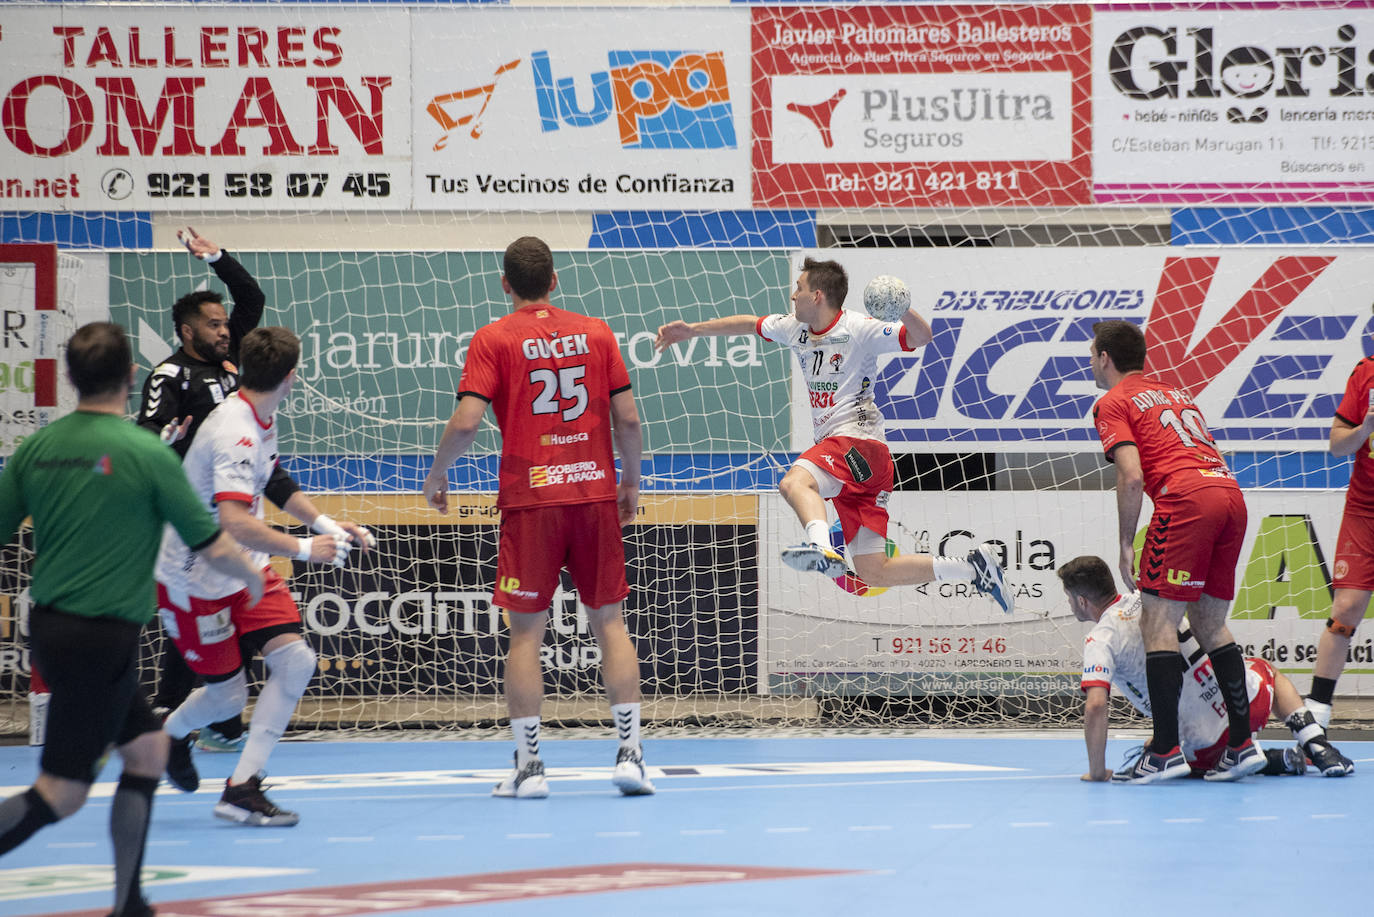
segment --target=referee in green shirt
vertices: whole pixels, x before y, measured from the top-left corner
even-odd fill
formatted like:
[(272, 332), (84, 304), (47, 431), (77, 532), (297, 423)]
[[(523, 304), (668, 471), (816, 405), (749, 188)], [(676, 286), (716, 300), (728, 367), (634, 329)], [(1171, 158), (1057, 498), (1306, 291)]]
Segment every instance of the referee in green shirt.
[(39, 829), (80, 810), (97, 775), (97, 763), (112, 743), (125, 764), (111, 805), (110, 830), (115, 852), (115, 905), (110, 917), (138, 917), (154, 913), (142, 897), (139, 881), (152, 798), (167, 758), (168, 740), (141, 689), (136, 668), (140, 633), (156, 607), (153, 569), (165, 522), (215, 568), (244, 582), (256, 602), (262, 595), (263, 579), (233, 539), (222, 531), (193, 494), (176, 454), (154, 435), (123, 420), (133, 375), (130, 345), (121, 326), (94, 322), (79, 329), (67, 343), (67, 370), (79, 398), (77, 410), (25, 439), (0, 472), (0, 544), (11, 539), (26, 516), (33, 518), (35, 558), (32, 571), (29, 629), (32, 655), (51, 689), (47, 739), (35, 785), (0, 804), (0, 856), (19, 845)]

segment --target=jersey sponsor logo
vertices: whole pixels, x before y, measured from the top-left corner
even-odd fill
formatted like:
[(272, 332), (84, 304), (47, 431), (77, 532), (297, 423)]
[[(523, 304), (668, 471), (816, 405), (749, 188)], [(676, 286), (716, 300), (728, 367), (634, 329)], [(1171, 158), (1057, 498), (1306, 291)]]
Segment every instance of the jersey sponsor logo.
[(1166, 577), (1169, 583), (1179, 586), (1200, 587), (1205, 586), (1205, 580), (1191, 580), (1191, 571), (1181, 570), (1177, 570), (1170, 568), (1167, 572)]
[(541, 487), (560, 484), (570, 484), (583, 482), (605, 480), (607, 472), (594, 460), (556, 465), (542, 466), (531, 466), (529, 473), (530, 487)]
[(96, 461), (92, 467), (92, 471), (100, 475), (109, 476), (112, 472), (111, 460), (108, 453)]
[(553, 339), (533, 338), (525, 339), (521, 344), (522, 354), (530, 360), (554, 358), (559, 359), (588, 354), (590, 352), (586, 333), (563, 336), (555, 335)]
[(1087, 665), (1085, 664), (1083, 668), (1083, 676), (1088, 676), (1097, 674), (1102, 675), (1110, 675), (1110, 668), (1099, 664)]
[(588, 432), (581, 432), (570, 434), (544, 434), (540, 436), (540, 446), (554, 446), (565, 445), (589, 441), (590, 437)]
[(633, 50), (607, 51), (609, 70), (589, 73), (591, 88), (589, 104), (583, 104), (572, 77), (555, 79), (548, 50), (533, 51), (530, 58), (541, 130), (546, 133), (569, 127), (592, 127), (608, 121), (614, 115), (622, 149), (735, 149), (737, 144), (724, 55), (722, 51)]
[(521, 580), (512, 576), (503, 576), (499, 578), (498, 585), (499, 591), (518, 597), (531, 599), (538, 598), (538, 593), (534, 591), (521, 589)]
[(220, 403), (224, 400), (225, 396), (224, 390), (218, 381), (212, 381), (207, 386), (207, 390), (216, 404)]
[(235, 629), (231, 619), (231, 608), (225, 607), (211, 614), (197, 615), (195, 621), (200, 645), (209, 645), (222, 642), (234, 636)]
[(249, 448), (253, 448), (255, 444), (251, 438), (245, 436), (240, 438), (239, 438), (235, 445)]
[(838, 353), (834, 353), (828, 361), (832, 374), (840, 372), (843, 362), (843, 356)]
[(158, 366), (153, 372), (154, 380), (152, 384), (156, 386), (161, 384), (160, 377), (165, 377), (174, 378), (180, 373), (181, 369), (179, 365), (171, 363), (165, 363)]

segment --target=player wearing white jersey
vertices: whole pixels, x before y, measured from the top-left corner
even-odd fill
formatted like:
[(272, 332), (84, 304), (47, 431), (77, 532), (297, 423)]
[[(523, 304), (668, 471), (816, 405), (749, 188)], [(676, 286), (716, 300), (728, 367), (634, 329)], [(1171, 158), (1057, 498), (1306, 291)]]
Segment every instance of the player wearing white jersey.
[[(1090, 767), (1083, 780), (1102, 781), (1128, 775), (1129, 767), (1115, 777), (1105, 766), (1109, 693), (1114, 689), (1144, 716), (1153, 716), (1146, 680), (1146, 649), (1140, 625), (1141, 594), (1119, 595), (1111, 570), (1103, 559), (1086, 555), (1067, 562), (1057, 570), (1076, 619), (1095, 624), (1084, 639), (1081, 688), (1085, 695), (1084, 733)], [(1261, 729), (1272, 711), (1291, 729), (1299, 748), (1267, 749), (1264, 774), (1304, 773), (1307, 757), (1325, 776), (1342, 776), (1353, 771), (1353, 764), (1332, 746), (1291, 682), (1262, 658), (1245, 659), (1252, 731)], [(1194, 775), (1201, 775), (1216, 765), (1226, 747), (1229, 728), (1227, 710), (1207, 655), (1188, 629), (1179, 632), (1179, 650), (1185, 661), (1184, 687), (1178, 705), (1179, 742)]]
[(779, 489), (805, 529), (808, 542), (786, 548), (781, 555), (787, 565), (837, 578), (849, 572), (844, 556), (831, 547), (825, 500), (833, 502), (855, 575), (869, 586), (880, 587), (941, 581), (971, 582), (977, 591), (988, 595), (1010, 614), (1014, 598), (1004, 578), (998, 549), (990, 543), (976, 545), (964, 559), (924, 554), (887, 556), (888, 503), (894, 482), (893, 465), (873, 391), (879, 356), (917, 350), (932, 341), (931, 325), (911, 308), (897, 322), (884, 323), (842, 309), (849, 285), (844, 269), (836, 262), (806, 258), (792, 295), (793, 312), (789, 315), (739, 315), (692, 323), (677, 320), (659, 328), (655, 344), (658, 351), (696, 336), (756, 334), (792, 349), (807, 388), (816, 444), (801, 455), (780, 482)]
[(265, 572), (267, 586), (256, 605), (239, 585), (198, 560), (172, 529), (165, 532), (157, 567), (159, 613), (169, 635), (192, 670), (206, 681), (169, 715), (163, 727), (173, 740), (167, 768), (168, 779), (181, 790), (194, 791), (200, 784), (190, 753), (192, 731), (240, 712), (249, 698), (241, 646), (260, 653), (269, 672), (254, 709), (245, 746), (214, 812), (219, 818), (254, 826), (295, 825), (300, 817), (275, 806), (262, 792), (263, 769), (315, 670), (315, 653), (303, 638), (300, 613), (282, 578), (266, 566), (271, 555), (342, 566), (355, 543), (365, 551), (375, 542), (366, 528), (324, 516), (300, 490), (292, 494), (283, 509), (319, 534), (299, 539), (265, 525), (260, 514), (263, 491), (278, 465), (276, 409), (290, 391), (300, 353), (299, 339), (286, 328), (272, 327), (251, 330), (242, 340), (240, 388), (207, 416), (182, 463), (195, 493)]

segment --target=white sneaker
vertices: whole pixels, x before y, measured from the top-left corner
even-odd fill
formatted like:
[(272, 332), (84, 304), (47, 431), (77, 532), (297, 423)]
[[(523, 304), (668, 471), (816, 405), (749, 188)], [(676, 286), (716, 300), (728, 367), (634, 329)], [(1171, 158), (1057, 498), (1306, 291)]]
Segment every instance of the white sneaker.
[(794, 569), (805, 572), (817, 572), (831, 578), (837, 578), (847, 573), (848, 569), (842, 556), (831, 548), (807, 543), (789, 546), (781, 551), (781, 558), (786, 565)]
[(1329, 730), (1332, 713), (1332, 705), (1316, 701), (1309, 697), (1304, 698), (1304, 704), (1311, 713), (1315, 721), (1322, 727), (1323, 731)]
[(637, 747), (622, 746), (618, 752), (612, 780), (622, 794), (628, 796), (651, 795), (655, 792), (654, 786), (646, 776), (642, 758), (642, 750)]
[(513, 768), (511, 773), (493, 788), (492, 795), (496, 797), (511, 798), (544, 798), (550, 795), (542, 761), (537, 756), (528, 760), (524, 768)]
[(1012, 614), (1014, 610), (1014, 596), (1007, 583), (995, 548), (990, 543), (984, 543), (968, 554), (967, 559), (975, 571), (973, 586), (979, 592), (992, 598), (1006, 614)]

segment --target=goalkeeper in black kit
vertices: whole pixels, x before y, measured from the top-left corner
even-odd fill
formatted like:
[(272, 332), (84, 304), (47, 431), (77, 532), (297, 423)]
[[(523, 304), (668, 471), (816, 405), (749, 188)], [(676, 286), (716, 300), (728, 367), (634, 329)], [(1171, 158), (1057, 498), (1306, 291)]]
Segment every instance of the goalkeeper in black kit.
[[(192, 255), (208, 264), (227, 287), (234, 309), (227, 313), (220, 293), (201, 289), (178, 298), (172, 308), (173, 328), (182, 346), (154, 368), (144, 383), (137, 424), (159, 434), (183, 460), (202, 422), (213, 409), (238, 388), (238, 355), (241, 338), (261, 323), (266, 298), (253, 276), (230, 254), (189, 227), (178, 232), (178, 237)], [(153, 699), (153, 708), (170, 712), (187, 699), (197, 680), (169, 638), (164, 637), (161, 648), (157, 692)], [(212, 724), (199, 732), (198, 747), (213, 751), (240, 752), (246, 739), (242, 719), (238, 716)], [(284, 470), (276, 469), (263, 494), (281, 509), (299, 488)]]

